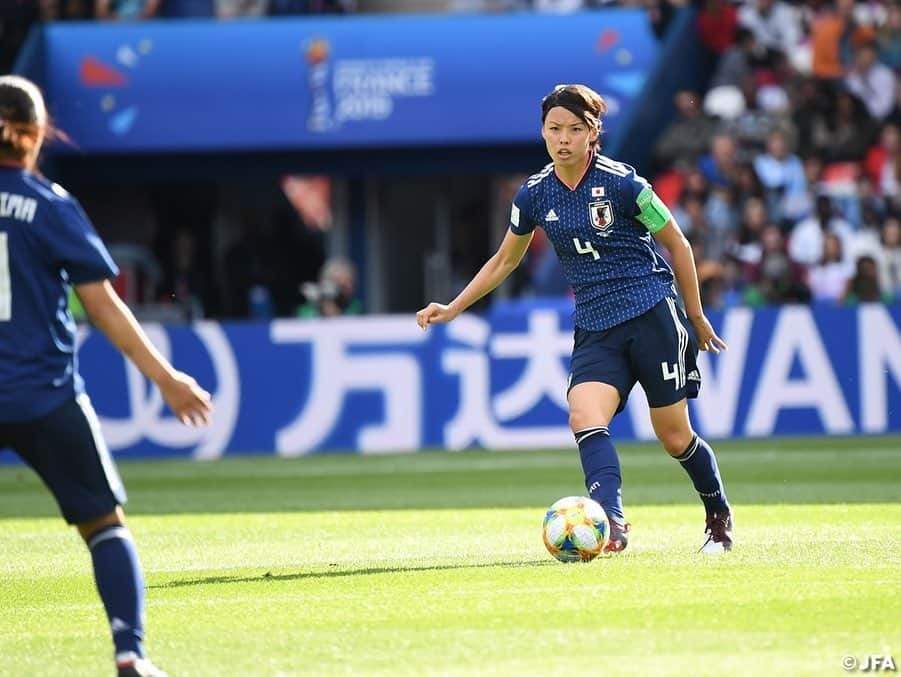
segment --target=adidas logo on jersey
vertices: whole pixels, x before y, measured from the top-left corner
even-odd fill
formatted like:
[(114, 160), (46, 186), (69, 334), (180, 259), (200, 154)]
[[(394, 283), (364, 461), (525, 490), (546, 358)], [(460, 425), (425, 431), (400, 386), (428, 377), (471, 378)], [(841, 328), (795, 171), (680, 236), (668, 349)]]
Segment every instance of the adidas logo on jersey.
[(545, 221), (558, 221), (559, 219), (554, 210), (555, 209), (550, 209), (545, 218)]

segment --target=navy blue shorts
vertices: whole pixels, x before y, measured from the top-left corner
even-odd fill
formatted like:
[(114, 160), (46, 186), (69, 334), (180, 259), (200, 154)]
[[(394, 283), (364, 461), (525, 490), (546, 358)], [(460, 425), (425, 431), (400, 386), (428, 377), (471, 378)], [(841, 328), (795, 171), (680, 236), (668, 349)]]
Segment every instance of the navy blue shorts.
[(599, 382), (614, 386), (620, 394), (619, 412), (625, 407), (628, 396), (636, 382), (640, 383), (652, 408), (667, 406), (686, 398), (696, 398), (702, 381), (696, 364), (698, 345), (696, 333), (673, 298), (667, 298), (641, 315), (604, 331), (589, 331), (576, 326), (571, 364), (569, 388), (584, 382)]
[(12, 423), (0, 423), (0, 449), (11, 448), (30, 466), (36, 471), (55, 498), (66, 521), (72, 525), (87, 522), (109, 513), (127, 500), (120, 477), (100, 432), (99, 421), (86, 394), (81, 394), (46, 415), (32, 421)]

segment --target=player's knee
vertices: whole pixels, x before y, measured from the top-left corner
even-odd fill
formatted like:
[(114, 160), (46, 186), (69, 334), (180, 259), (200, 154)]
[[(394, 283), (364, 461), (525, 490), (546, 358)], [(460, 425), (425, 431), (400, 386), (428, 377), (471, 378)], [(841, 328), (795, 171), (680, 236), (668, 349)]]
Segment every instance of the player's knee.
[(124, 523), (124, 514), (120, 506), (115, 509), (115, 510), (93, 519), (76, 525), (80, 535), (87, 542), (95, 532), (107, 526), (112, 526)]
[(595, 414), (593, 418), (591, 414), (586, 408), (571, 407), (569, 417), (569, 424), (571, 429), (574, 433), (587, 428), (600, 425)]
[(661, 443), (669, 455), (674, 456), (680, 456), (687, 448), (691, 442), (693, 437), (693, 433), (690, 429), (684, 430), (680, 428), (658, 432), (658, 438)]

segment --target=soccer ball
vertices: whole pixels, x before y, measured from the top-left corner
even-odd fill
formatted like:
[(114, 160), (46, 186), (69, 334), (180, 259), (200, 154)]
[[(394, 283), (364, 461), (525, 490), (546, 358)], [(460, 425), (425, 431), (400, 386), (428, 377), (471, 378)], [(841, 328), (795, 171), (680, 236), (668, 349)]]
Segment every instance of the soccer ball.
[(606, 515), (600, 504), (588, 497), (569, 496), (558, 500), (547, 510), (543, 524), (543, 541), (549, 552), (557, 559), (564, 562), (589, 561), (595, 558), (602, 550), (605, 544), (608, 531)]

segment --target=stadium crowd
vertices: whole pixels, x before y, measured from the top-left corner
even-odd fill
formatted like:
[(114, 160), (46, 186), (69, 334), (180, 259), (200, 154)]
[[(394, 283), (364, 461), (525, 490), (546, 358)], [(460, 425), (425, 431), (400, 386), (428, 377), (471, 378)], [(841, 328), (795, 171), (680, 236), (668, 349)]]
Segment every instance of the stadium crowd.
[[(742, 4), (705, 0), (698, 10), (697, 31), (710, 56), (712, 76), (706, 92), (680, 91), (675, 96), (676, 115), (654, 143), (652, 166), (639, 168), (670, 207), (693, 246), (706, 308), (793, 303), (840, 304), (880, 301), (890, 303), (901, 298), (901, 88), (898, 81), (901, 64), (901, 5), (847, 1), (790, 4), (781, 0), (748, 0)], [(552, 254), (539, 241), (531, 254), (531, 293), (554, 294), (565, 288)]]
[(901, 101), (897, 79), (901, 65), (901, 5), (845, 1), (791, 5), (780, 0), (752, 0), (737, 6), (718, 0), (705, 0), (697, 18), (699, 36), (715, 59), (714, 75), (705, 94), (683, 91), (676, 95), (677, 118), (662, 132), (654, 148), (656, 190), (666, 199), (693, 244), (706, 304), (712, 307), (808, 302), (830, 304), (896, 300), (901, 294)]
[[(705, 305), (716, 309), (742, 304), (891, 302), (901, 297), (901, 86), (901, 4), (847, 0), (789, 3), (782, 0), (701, 0), (697, 7), (697, 37), (707, 49), (712, 77), (705, 92), (681, 91), (675, 96), (676, 116), (662, 131), (653, 148), (653, 164), (638, 168), (667, 202), (694, 247)], [(8, 71), (31, 23), (46, 20), (266, 16), (367, 11), (382, 1), (411, 9), (435, 9), (438, 3), (447, 11), (569, 11), (615, 4), (644, 5), (659, 35), (680, 0), (645, 0), (608, 3), (601, 0), (7, 0), (0, 5), (0, 69)], [(537, 237), (516, 291), (540, 295), (567, 293), (552, 254)], [(189, 256), (192, 238), (176, 251), (157, 251), (165, 277), (171, 277), (177, 261), (184, 259), (181, 286), (211, 287), (215, 264), (205, 263), (206, 279), (198, 283), (198, 260)], [(303, 236), (297, 250), (317, 241), (311, 269), (291, 278), (291, 288), (316, 279), (324, 262), (320, 232)], [(258, 313), (293, 314), (294, 300), (265, 299)], [(252, 301), (225, 313), (253, 316)], [(278, 269), (262, 252), (258, 269)], [(249, 268), (247, 289), (259, 289), (252, 272)], [(276, 243), (266, 251), (287, 251)], [(250, 299), (243, 288), (235, 293)], [(247, 250), (239, 238), (235, 246)]]

